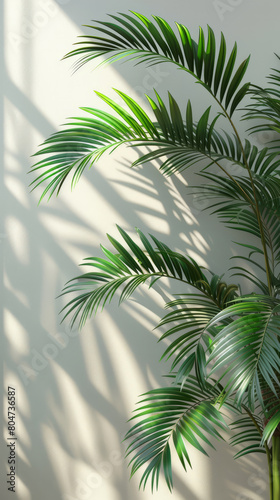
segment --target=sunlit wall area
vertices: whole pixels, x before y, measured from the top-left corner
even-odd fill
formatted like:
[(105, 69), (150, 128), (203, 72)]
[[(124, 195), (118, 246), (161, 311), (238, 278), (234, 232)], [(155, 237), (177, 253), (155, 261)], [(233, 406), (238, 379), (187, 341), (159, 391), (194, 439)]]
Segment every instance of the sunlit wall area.
[[(6, 471), (2, 475), (1, 498), (5, 500), (11, 497), (7, 481), (9, 449), (6, 445), (15, 439), (17, 480), (14, 498), (21, 500), (128, 500), (132, 498), (167, 500), (171, 496), (162, 478), (158, 492), (138, 491), (139, 474), (129, 480), (128, 459), (124, 460), (125, 446), (122, 441), (129, 427), (127, 423), (139, 395), (162, 384), (162, 375), (168, 372), (168, 362), (158, 363), (165, 346), (157, 343), (160, 332), (153, 330), (163, 314), (162, 308), (172, 291), (171, 284), (166, 283), (161, 293), (144, 288), (119, 308), (116, 299), (79, 332), (66, 321), (61, 324), (60, 310), (65, 303), (66, 298), (57, 298), (66, 282), (84, 271), (78, 266), (86, 256), (101, 255), (99, 244), (109, 246), (106, 233), (117, 236), (116, 223), (133, 235), (136, 226), (146, 233), (152, 232), (161, 240), (219, 272), (236, 250), (232, 247), (230, 231), (225, 231), (221, 240), (221, 227), (203, 211), (204, 205), (186, 196), (187, 175), (181, 179), (165, 178), (158, 172), (156, 164), (130, 169), (130, 165), (138, 156), (137, 150), (123, 148), (104, 158), (84, 174), (74, 191), (67, 182), (58, 196), (38, 204), (42, 190), (31, 191), (29, 184), (35, 178), (28, 173), (39, 144), (64, 123), (67, 117), (82, 116), (81, 106), (107, 107), (92, 91), (97, 90), (115, 99), (113, 88), (118, 88), (138, 99), (145, 107), (145, 93), (151, 93), (154, 87), (165, 99), (170, 89), (182, 106), (191, 97), (198, 117), (209, 102), (200, 89), (170, 65), (148, 68), (121, 63), (93, 70), (95, 62), (73, 74), (70, 60), (61, 60), (92, 19), (103, 20), (107, 15), (134, 10), (149, 16), (153, 14), (187, 25), (193, 34), (209, 24), (217, 34), (223, 31), (230, 47), (238, 40), (240, 62), (251, 52), (250, 79), (262, 85), (276, 59), (274, 54), (279, 48), (278, 34), (280, 8), (277, 0), (196, 0), (177, 0), (173, 2), (129, 0), (95, 2), (87, 0), (3, 0), (3, 20), (4, 50), (2, 63), (4, 88), (2, 106), (4, 129), (2, 204), (2, 224), (0, 230), (0, 249), (3, 298), (2, 316), (4, 380), (3, 391), (3, 442), (1, 459)], [(218, 445), (217, 452), (209, 451), (210, 459), (193, 450), (193, 470), (186, 474), (175, 459), (173, 500), (268, 499), (268, 487), (265, 474), (265, 460), (248, 458), (235, 463), (232, 451), (225, 445)], [(7, 420), (8, 393), (16, 396), (15, 435), (9, 435)], [(266, 139), (261, 135), (255, 138), (262, 144)]]

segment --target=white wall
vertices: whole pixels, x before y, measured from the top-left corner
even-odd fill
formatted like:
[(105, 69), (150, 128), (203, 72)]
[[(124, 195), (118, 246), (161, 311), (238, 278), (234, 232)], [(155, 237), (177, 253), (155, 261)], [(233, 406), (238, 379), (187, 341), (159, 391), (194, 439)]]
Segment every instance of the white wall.
[[(230, 46), (238, 39), (240, 60), (251, 52), (250, 79), (261, 84), (276, 60), (273, 53), (279, 51), (279, 0), (223, 0), (219, 2), (208, 0), (178, 0), (174, 2), (126, 0), (96, 2), (87, 0), (3, 0), (3, 31), (5, 43), (2, 64), (4, 79), (3, 119), (4, 127), (4, 181), (1, 188), (3, 222), (0, 229), (1, 268), (3, 273), (3, 349), (4, 357), (3, 414), (7, 416), (7, 386), (16, 387), (17, 483), (15, 498), (22, 500), (111, 500), (152, 499), (150, 489), (138, 492), (138, 476), (130, 481), (126, 462), (122, 459), (124, 448), (121, 442), (128, 428), (126, 424), (139, 394), (159, 385), (169, 366), (157, 363), (165, 347), (157, 344), (158, 333), (150, 333), (162, 314), (163, 299), (154, 292), (147, 296), (144, 289), (119, 309), (115, 302), (86, 326), (81, 334), (70, 332), (67, 323), (61, 325), (58, 313), (63, 303), (57, 296), (67, 280), (80, 273), (78, 266), (82, 258), (99, 253), (99, 243), (106, 244), (106, 233), (117, 235), (115, 223), (130, 231), (136, 226), (147, 232), (151, 231), (168, 244), (191, 254), (218, 272), (222, 272), (234, 251), (229, 230), (221, 233), (221, 227), (190, 200), (189, 205), (182, 198), (185, 190), (174, 180), (166, 180), (150, 165), (133, 170), (127, 168), (137, 153), (123, 150), (103, 159), (98, 166), (85, 174), (73, 193), (67, 184), (58, 198), (37, 206), (40, 191), (30, 192), (28, 171), (32, 163), (30, 156), (42, 141), (58, 128), (67, 116), (79, 115), (78, 106), (101, 106), (92, 89), (113, 95), (111, 87), (117, 87), (135, 96), (153, 86), (163, 95), (169, 88), (182, 104), (191, 95), (199, 113), (207, 103), (199, 88), (188, 84), (189, 80), (168, 66), (153, 71), (122, 64), (93, 71), (89, 65), (72, 76), (69, 61), (59, 61), (82, 31), (81, 26), (93, 19), (103, 20), (107, 14), (135, 10), (147, 15), (158, 14), (171, 22), (178, 21), (188, 26), (192, 33), (209, 24), (217, 34), (222, 30)], [(257, 456), (234, 462), (228, 446), (217, 445), (218, 453), (210, 452), (211, 460), (193, 452), (194, 469), (186, 474), (177, 465), (174, 470), (174, 500), (239, 500), (268, 498), (268, 490), (264, 478), (266, 463)], [(12, 498), (6, 483), (7, 446), (7, 427), (4, 419), (3, 428), (1, 499)], [(163, 500), (171, 497), (162, 479), (159, 492), (152, 497)]]

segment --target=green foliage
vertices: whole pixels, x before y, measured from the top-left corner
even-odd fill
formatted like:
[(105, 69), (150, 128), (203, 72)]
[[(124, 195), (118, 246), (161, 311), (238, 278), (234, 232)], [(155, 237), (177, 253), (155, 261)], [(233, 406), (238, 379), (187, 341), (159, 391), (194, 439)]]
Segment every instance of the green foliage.
[(255, 85), (251, 87), (250, 93), (252, 102), (253, 103), (247, 106), (247, 112), (244, 118), (247, 120), (254, 120), (256, 119), (262, 122), (258, 124), (248, 129), (255, 132), (270, 131), (272, 130), (280, 134), (280, 105), (279, 101), (280, 81), (280, 71), (273, 68), (273, 72), (268, 79), (270, 87), (264, 88)]
[(230, 425), (231, 429), (235, 431), (233, 436), (230, 440), (231, 445), (236, 446), (241, 445), (241, 450), (235, 454), (235, 458), (239, 458), (248, 454), (253, 453), (266, 453), (266, 451), (262, 444), (261, 440), (263, 431), (263, 423), (261, 418), (257, 416), (253, 417), (249, 410), (245, 406), (244, 408), (245, 412), (247, 409), (247, 415), (240, 417), (236, 420)]
[[(146, 97), (149, 111), (145, 111), (134, 99), (115, 89), (124, 106), (97, 91), (97, 96), (108, 105), (109, 111), (82, 107), (85, 116), (70, 119), (66, 127), (46, 140), (35, 156), (44, 156), (31, 169), (37, 176), (32, 182), (32, 188), (45, 185), (41, 198), (58, 194), (68, 176), (72, 174), (72, 187), (76, 184), (86, 167), (91, 167), (102, 155), (123, 145), (149, 148), (149, 152), (139, 156), (132, 167), (161, 158), (160, 170), (166, 175), (172, 175), (189, 168), (195, 170), (200, 180), (198, 185), (190, 187), (191, 191), (209, 202), (208, 209), (243, 240), (236, 242), (243, 251), (243, 255), (237, 256), (231, 269), (234, 279), (240, 276), (249, 284), (252, 291), (251, 295), (243, 295), (238, 283), (226, 284), (222, 276), (202, 268), (189, 256), (175, 251), (152, 235), (148, 238), (137, 228), (138, 242), (119, 226), (121, 241), (107, 235), (114, 251), (101, 247), (104, 256), (87, 258), (83, 264), (91, 270), (67, 283), (61, 295), (72, 296), (63, 310), (65, 317), (72, 316), (72, 324), (78, 321), (82, 327), (87, 319), (119, 293), (119, 301), (127, 300), (143, 283), (152, 287), (162, 279), (180, 281), (182, 292), (166, 305), (167, 312), (157, 327), (165, 330), (160, 339), (166, 346), (162, 358), (172, 360), (169, 386), (151, 391), (144, 395), (133, 419), (138, 419), (126, 435), (132, 475), (140, 468), (145, 467), (140, 483), (144, 488), (148, 480), (157, 488), (161, 469), (168, 486), (172, 490), (171, 443), (183, 467), (191, 466), (190, 449), (194, 447), (206, 455), (214, 439), (224, 439), (230, 426), (235, 432), (229, 439), (230, 445), (239, 447), (236, 458), (255, 452), (266, 453), (270, 472), (274, 454), (270, 452), (269, 442), (280, 430), (280, 364), (279, 360), (280, 302), (280, 230), (279, 134), (280, 130), (280, 71), (275, 69), (269, 78), (269, 87), (263, 88), (243, 81), (250, 57), (237, 65), (237, 44), (228, 52), (223, 33), (218, 44), (211, 28), (206, 33), (200, 28), (197, 40), (193, 39), (185, 26), (177, 23), (175, 30), (162, 18), (154, 16), (152, 21), (138, 13), (112, 15), (110, 21), (97, 21), (89, 27), (90, 31), (65, 58), (77, 56), (76, 69), (101, 56), (106, 63), (113, 63), (121, 59), (148, 65), (170, 63), (194, 78), (208, 94), (211, 102), (198, 120), (194, 120), (193, 106), (188, 98), (182, 110), (172, 94), (168, 93), (168, 106), (158, 92)], [(247, 138), (241, 139), (232, 118), (245, 96), (247, 100), (242, 119), (250, 122), (249, 134), (270, 130), (275, 134), (273, 141), (260, 149)], [(219, 106), (219, 112), (213, 114), (212, 103)], [(226, 123), (231, 132), (223, 131)]]
[(182, 388), (177, 385), (161, 389), (156, 389), (144, 395), (145, 397), (138, 403), (142, 406), (137, 409), (137, 414), (130, 419), (141, 419), (129, 431), (126, 436), (131, 442), (127, 450), (127, 455), (134, 454), (130, 462), (132, 475), (143, 465), (149, 461), (149, 465), (142, 476), (140, 484), (144, 486), (151, 475), (152, 488), (158, 485), (159, 473), (162, 466), (165, 478), (170, 491), (173, 485), (172, 477), (170, 444), (172, 440), (178, 458), (186, 471), (186, 464), (191, 467), (191, 461), (188, 450), (188, 444), (207, 455), (206, 447), (214, 447), (209, 438), (211, 437), (219, 440), (223, 440), (220, 430), (226, 430), (226, 424), (222, 414), (215, 406), (215, 400), (218, 395), (218, 390), (209, 381), (202, 390), (195, 377), (189, 376)]
[(108, 234), (108, 239), (118, 252), (114, 254), (102, 246), (102, 250), (107, 259), (96, 257), (87, 258), (85, 265), (92, 267), (93, 271), (77, 277), (66, 285), (62, 294), (66, 294), (83, 290), (83, 301), (80, 295), (73, 298), (65, 307), (67, 311), (66, 316), (75, 310), (75, 314), (72, 320), (73, 324), (81, 312), (80, 327), (84, 324), (87, 318), (95, 312), (99, 306), (103, 307), (110, 300), (121, 286), (120, 302), (129, 298), (136, 288), (149, 280), (152, 287), (158, 279), (165, 278), (175, 279), (192, 286), (198, 290), (216, 305), (216, 312), (220, 302), (226, 303), (232, 298), (237, 287), (232, 285), (228, 287), (223, 283), (221, 293), (219, 287), (219, 277), (214, 276), (210, 282), (194, 259), (173, 251), (165, 244), (161, 242), (151, 235), (155, 248), (138, 228), (137, 232), (144, 247), (144, 252), (131, 238), (124, 230), (118, 227), (120, 234), (129, 248), (130, 252), (118, 241)]

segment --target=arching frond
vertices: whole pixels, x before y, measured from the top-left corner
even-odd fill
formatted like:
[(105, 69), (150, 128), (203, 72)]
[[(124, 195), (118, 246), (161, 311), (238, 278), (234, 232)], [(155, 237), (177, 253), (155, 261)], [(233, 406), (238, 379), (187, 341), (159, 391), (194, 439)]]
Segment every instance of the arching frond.
[(280, 423), (280, 408), (279, 393), (277, 399), (275, 397), (274, 399), (272, 407), (267, 411), (266, 412), (266, 420), (267, 422), (263, 432), (262, 439), (261, 443), (269, 442), (273, 436), (276, 432), (279, 433)]
[(183, 294), (178, 298), (166, 304), (166, 308), (174, 309), (163, 317), (158, 326), (160, 328), (168, 326), (168, 330), (159, 338), (162, 340), (173, 338), (161, 358), (172, 358), (173, 360), (171, 371), (180, 363), (180, 367), (178, 371), (177, 378), (178, 383), (183, 384), (194, 367), (202, 384), (206, 375), (206, 359), (205, 352), (210, 350), (212, 339), (216, 332), (214, 328), (209, 332), (206, 328), (210, 321), (224, 308), (236, 298), (237, 294), (237, 286), (232, 284), (228, 285), (218, 276), (214, 275), (209, 283), (210, 288), (208, 297), (196, 294)]
[(224, 399), (233, 394), (237, 405), (242, 403), (245, 397), (253, 403), (257, 398), (264, 408), (264, 402), (261, 389), (263, 382), (275, 393), (275, 386), (279, 386), (280, 363), (279, 356), (280, 343), (279, 338), (280, 316), (279, 318), (280, 303), (278, 299), (267, 296), (250, 295), (236, 299), (236, 303), (223, 310), (210, 322), (209, 327), (217, 325), (227, 319), (231, 320), (229, 324), (222, 327), (219, 333), (213, 338), (212, 349), (208, 362), (213, 364), (210, 371), (210, 376), (221, 369), (221, 380), (226, 377), (226, 383), (223, 395)]
[(254, 414), (253, 416), (249, 410), (246, 415), (239, 416), (237, 420), (230, 424), (231, 429), (234, 431), (234, 435), (230, 440), (230, 444), (233, 446), (239, 446), (242, 448), (237, 452), (234, 457), (236, 459), (252, 453), (266, 453), (266, 449), (262, 443), (263, 427), (263, 420), (261, 416)]
[(188, 30), (184, 25), (176, 23), (176, 33), (165, 20), (157, 16), (153, 16), (153, 22), (140, 13), (131, 11), (130, 15), (122, 13), (110, 16), (114, 21), (95, 21), (95, 24), (88, 26), (93, 31), (93, 35), (82, 36), (82, 41), (77, 43), (77, 48), (66, 55), (65, 58), (79, 56), (76, 69), (88, 62), (101, 56), (110, 63), (126, 58), (133, 60), (138, 64), (142, 62), (151, 65), (167, 62), (173, 62), (178, 68), (186, 70), (194, 76), (219, 102), (223, 103), (224, 110), (230, 108), (229, 112), (231, 116), (234, 111), (248, 91), (249, 83), (240, 86), (246, 71), (249, 61), (249, 56), (236, 69), (237, 47), (236, 43), (228, 56), (225, 38), (221, 33), (220, 45), (216, 42), (213, 30), (208, 26), (206, 37), (202, 28), (200, 28), (197, 41), (192, 38)]
[[(220, 220), (229, 228), (248, 233), (260, 241), (253, 244), (239, 243), (242, 247), (247, 248), (250, 254), (250, 259), (253, 254), (263, 255), (263, 249), (258, 218), (254, 205), (250, 205), (242, 194), (242, 191), (246, 192), (250, 200), (254, 196), (250, 179), (243, 176), (235, 176), (235, 182), (229, 178), (208, 172), (202, 172), (198, 175), (209, 182), (198, 186), (192, 187), (192, 191), (201, 199), (210, 201), (207, 208), (217, 215)], [(258, 172), (262, 169), (262, 173), (255, 173), (253, 168), (252, 172), (254, 180), (254, 191), (257, 198), (258, 207), (263, 229), (264, 239), (267, 246), (272, 280), (277, 281), (277, 276), (279, 272), (278, 267), (280, 263), (280, 234), (279, 230), (280, 216), (280, 181), (274, 168), (269, 173), (269, 158), (272, 165), (275, 163), (279, 164), (279, 160), (275, 161), (268, 156), (263, 162), (267, 165), (258, 164), (260, 165), (253, 164)], [(258, 285), (262, 293), (268, 293), (268, 288), (261, 280), (263, 276), (257, 276), (249, 278), (249, 274), (245, 268), (242, 273), (253, 282), (258, 281)], [(257, 259), (254, 263), (251, 259), (251, 263), (261, 269)], [(241, 189), (236, 189), (236, 182)]]
[(145, 466), (140, 483), (145, 489), (147, 481), (151, 478), (152, 488), (158, 488), (159, 475), (162, 468), (168, 488), (172, 490), (173, 482), (172, 478), (171, 447), (173, 442), (175, 451), (184, 469), (191, 463), (189, 444), (207, 456), (207, 447), (215, 448), (209, 438), (223, 440), (221, 432), (227, 429), (223, 415), (214, 404), (218, 392), (212, 383), (208, 382), (202, 390), (194, 377), (190, 377), (183, 387), (174, 386), (153, 390), (145, 394), (133, 419), (137, 419), (137, 423), (129, 430), (126, 436), (131, 442), (127, 449), (127, 455), (134, 454), (130, 462), (132, 475), (140, 468)]
[(273, 69), (273, 73), (268, 77), (269, 87), (262, 88), (258, 86), (253, 85), (250, 90), (251, 103), (246, 106), (247, 111), (244, 115), (244, 120), (257, 120), (261, 122), (248, 129), (252, 133), (264, 131), (274, 131), (280, 134), (280, 71), (277, 69)]
[(40, 174), (31, 184), (34, 189), (46, 181), (48, 183), (42, 194), (41, 199), (47, 194), (51, 197), (56, 191), (58, 193), (68, 176), (72, 174), (72, 187), (77, 183), (85, 168), (89, 168), (106, 152), (111, 152), (123, 144), (128, 145), (151, 147), (152, 151), (136, 160), (132, 165), (137, 165), (167, 156), (168, 158), (162, 162), (160, 169), (164, 174), (169, 175), (187, 168), (204, 159), (211, 164), (221, 158), (228, 158), (242, 165), (240, 148), (228, 135), (224, 137), (214, 129), (219, 114), (213, 120), (209, 120), (210, 108), (205, 111), (197, 123), (193, 122), (192, 105), (188, 102), (184, 118), (175, 99), (169, 93), (169, 110), (156, 92), (156, 100), (147, 97), (155, 122), (153, 122), (144, 110), (138, 105), (136, 101), (120, 91), (116, 91), (130, 110), (127, 110), (105, 95), (98, 93), (99, 97), (116, 113), (117, 117), (113, 116), (107, 112), (89, 108), (81, 108), (87, 113), (85, 118), (74, 118), (67, 124), (67, 128), (52, 135), (43, 143), (42, 148), (33, 156), (45, 156), (32, 167), (31, 172)]
[(73, 279), (64, 288), (62, 295), (74, 292), (78, 294), (62, 309), (67, 311), (64, 318), (73, 313), (72, 325), (80, 314), (80, 325), (84, 324), (86, 319), (111, 300), (117, 291), (121, 289), (120, 301), (127, 300), (137, 287), (149, 281), (151, 287), (159, 278), (169, 278), (181, 281), (184, 286), (190, 285), (207, 297), (212, 297), (211, 282), (196, 262), (191, 258), (180, 253), (172, 251), (168, 246), (151, 235), (151, 242), (139, 229), (137, 232), (142, 244), (141, 249), (124, 230), (117, 226), (128, 250), (116, 239), (108, 235), (109, 240), (118, 253), (113, 253), (105, 248), (101, 247), (106, 258), (92, 257), (88, 258), (84, 264), (93, 268), (93, 271)]

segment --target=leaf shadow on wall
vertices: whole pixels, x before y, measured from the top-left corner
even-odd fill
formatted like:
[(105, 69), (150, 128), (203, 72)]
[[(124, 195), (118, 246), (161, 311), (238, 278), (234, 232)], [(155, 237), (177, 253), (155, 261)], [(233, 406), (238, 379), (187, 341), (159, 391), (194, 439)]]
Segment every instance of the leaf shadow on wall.
[[(162, 383), (162, 375), (168, 371), (163, 363), (157, 364), (163, 349), (157, 343), (157, 336), (149, 334), (162, 314), (162, 305), (171, 292), (170, 284), (164, 284), (161, 299), (155, 291), (148, 296), (142, 290), (136, 293), (133, 299), (119, 309), (114, 302), (103, 316), (99, 315), (79, 335), (60, 325), (58, 312), (61, 305), (55, 300), (66, 280), (77, 274), (78, 255), (88, 256), (99, 254), (98, 242), (105, 243), (105, 233), (108, 229), (94, 219), (108, 220), (111, 230), (116, 222), (128, 229), (135, 226), (149, 230), (172, 247), (197, 253), (204, 261), (210, 252), (213, 235), (205, 216), (194, 217), (188, 206), (181, 198), (176, 181), (165, 181), (154, 167), (147, 165), (136, 170), (128, 170), (128, 161), (104, 160), (114, 172), (111, 179), (98, 167), (87, 173), (74, 193), (64, 192), (60, 198), (37, 207), (37, 196), (27, 194), (26, 169), (28, 155), (32, 152), (32, 130), (36, 129), (46, 137), (52, 127), (48, 120), (32, 103), (28, 95), (7, 78), (6, 83), (6, 95), (11, 104), (11, 121), (16, 135), (28, 125), (31, 137), (16, 144), (12, 160), (16, 168), (9, 170), (9, 187), (5, 195), (6, 225), (9, 238), (5, 244), (6, 264), (6, 277), (5, 306), (12, 319), (10, 323), (21, 327), (20, 335), (8, 326), (5, 350), (8, 356), (8, 373), (16, 373), (18, 390), (21, 403), (18, 416), (20, 437), (18, 460), (18, 476), (26, 491), (26, 499), (31, 500), (54, 498), (82, 500), (108, 494), (117, 500), (130, 500), (132, 496), (142, 498), (137, 481), (129, 481), (128, 471), (122, 460), (123, 452), (121, 441), (127, 429), (125, 421), (129, 418), (138, 394)], [(218, 461), (200, 459), (209, 497), (216, 498), (220, 491), (214, 478), (219, 476), (219, 488), (235, 490), (234, 477), (241, 483), (239, 466), (232, 464), (232, 453), (223, 448), (223, 458)], [(198, 500), (198, 496), (188, 484), (189, 473), (184, 480), (182, 475), (176, 468), (174, 497)], [(31, 44), (21, 54), (32, 68), (32, 49)], [(23, 74), (25, 88), (31, 91), (33, 85), (31, 72)], [(162, 489), (167, 499), (170, 495), (163, 486), (154, 496), (162, 499)], [(201, 232), (205, 241), (199, 249), (196, 240)], [(97, 193), (102, 203), (98, 206), (93, 198)], [(230, 467), (232, 479), (230, 485), (226, 478)], [(142, 200), (150, 200), (147, 204), (137, 199), (141, 191)], [(99, 207), (106, 205), (106, 216)], [(248, 478), (244, 473), (242, 480), (245, 485)], [(84, 193), (89, 194), (88, 202), (84, 201)], [(248, 460), (250, 467), (254, 466), (253, 460)], [(127, 193), (128, 200), (123, 198), (123, 192)], [(129, 71), (124, 74), (129, 82)], [(130, 199), (135, 190), (135, 200)], [(110, 216), (117, 213), (115, 221)]]

